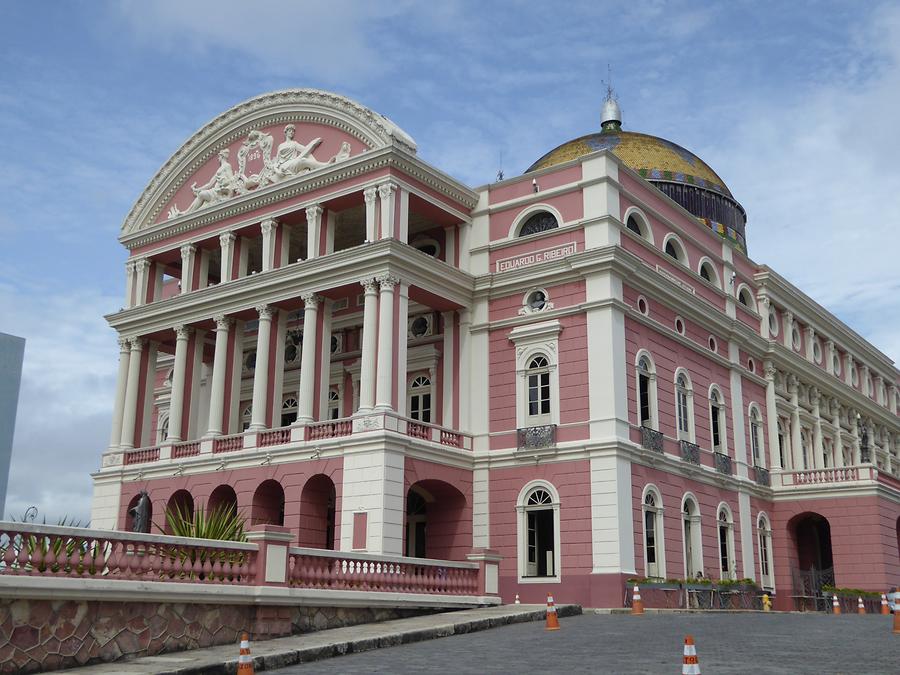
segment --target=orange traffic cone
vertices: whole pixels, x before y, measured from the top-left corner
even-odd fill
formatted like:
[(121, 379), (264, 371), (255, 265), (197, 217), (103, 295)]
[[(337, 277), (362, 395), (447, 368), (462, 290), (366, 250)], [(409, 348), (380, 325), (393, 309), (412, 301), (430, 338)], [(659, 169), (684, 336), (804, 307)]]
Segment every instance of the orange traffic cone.
[(841, 609), (839, 601), (836, 593), (833, 597), (833, 615), (841, 615)]
[(559, 630), (560, 626), (552, 595), (548, 594), (547, 600), (546, 621), (546, 630), (551, 631)]
[(881, 614), (886, 615), (890, 614), (890, 610), (886, 596), (883, 592), (881, 595)]
[(633, 589), (632, 615), (644, 615), (644, 609), (638, 585), (636, 583)]
[(900, 611), (894, 611), (893, 627), (892, 634), (900, 634)]
[(866, 615), (866, 610), (861, 597), (862, 596), (858, 596), (858, 614), (862, 615)]
[(252, 660), (250, 653), (249, 638), (248, 634), (244, 632), (241, 639), (237, 671), (237, 675), (254, 675), (254, 670)]
[(514, 604), (519, 605), (520, 603), (519, 593), (515, 595), (515, 600)]
[(701, 675), (699, 662), (693, 637), (691, 635), (687, 635), (684, 640), (683, 661), (682, 675)]

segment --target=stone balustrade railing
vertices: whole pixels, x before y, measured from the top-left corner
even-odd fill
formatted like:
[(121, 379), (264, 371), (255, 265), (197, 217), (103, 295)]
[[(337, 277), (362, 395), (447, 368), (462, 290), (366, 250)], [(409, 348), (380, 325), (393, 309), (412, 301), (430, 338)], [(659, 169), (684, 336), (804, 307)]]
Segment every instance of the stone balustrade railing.
[(473, 563), (336, 552), (299, 548), (290, 548), (290, 584), (295, 587), (304, 588), (455, 595), (479, 595), (479, 564)]
[(844, 483), (875, 479), (877, 470), (870, 465), (863, 465), (796, 471), (785, 471), (780, 474), (781, 486), (825, 485), (824, 484)]
[(0, 522), (0, 575), (13, 575), (86, 579), (181, 582), (209, 584), (250, 585), (255, 583), (258, 546), (245, 543), (195, 539), (162, 535), (148, 535), (115, 531), (18, 523)]

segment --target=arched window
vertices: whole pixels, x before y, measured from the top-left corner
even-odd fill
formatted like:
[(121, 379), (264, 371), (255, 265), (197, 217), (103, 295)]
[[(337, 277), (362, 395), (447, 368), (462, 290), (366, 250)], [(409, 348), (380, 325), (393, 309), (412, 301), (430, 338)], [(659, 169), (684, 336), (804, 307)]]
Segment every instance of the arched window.
[(676, 415), (678, 439), (693, 442), (694, 438), (693, 405), (693, 394), (691, 382), (685, 371), (679, 371), (675, 379), (676, 401)]
[(559, 224), (555, 216), (549, 212), (545, 211), (540, 211), (528, 217), (519, 229), (518, 237), (522, 237), (558, 228)]
[(682, 512), (685, 579), (701, 578), (704, 576), (703, 563), (702, 540), (700, 522), (700, 515), (696, 500), (692, 495), (686, 494), (683, 500)]
[(529, 362), (527, 368), (527, 398), (528, 406), (527, 415), (529, 426), (532, 426), (549, 423), (551, 412), (550, 365), (548, 359), (543, 355), (536, 355)]
[(656, 379), (655, 367), (648, 353), (639, 353), (636, 368), (636, 375), (638, 398), (637, 404), (638, 408), (638, 425), (658, 430)]
[(705, 260), (700, 264), (699, 271), (699, 275), (707, 282), (717, 287), (720, 287), (719, 276), (713, 264), (709, 260)]
[(421, 422), (430, 423), (432, 419), (431, 382), (429, 378), (425, 376), (417, 376), (412, 381), (409, 388), (408, 408), (410, 418)]
[(773, 555), (772, 544), (772, 536), (771, 527), (768, 518), (765, 514), (760, 513), (757, 522), (757, 528), (761, 587), (768, 589), (774, 589)]
[(329, 420), (335, 420), (341, 418), (341, 397), (339, 391), (333, 388), (328, 391), (328, 411), (327, 415)]
[(665, 578), (664, 539), (662, 501), (656, 487), (648, 486), (643, 497), (644, 553), (645, 573), (648, 578)]
[(710, 423), (712, 447), (714, 452), (718, 452), (723, 454), (727, 454), (725, 423), (725, 413), (724, 398), (715, 386), (710, 389), (709, 399), (710, 409)]
[(749, 309), (755, 311), (755, 304), (753, 300), (752, 294), (746, 286), (742, 286), (738, 292), (738, 302)]
[(730, 510), (724, 505), (721, 505), (718, 511), (718, 530), (720, 573), (720, 579), (736, 579), (733, 533), (733, 523)]
[(281, 416), (281, 426), (284, 427), (289, 426), (296, 421), (298, 414), (298, 403), (295, 397), (290, 396), (284, 398), (282, 405)]
[(765, 465), (761, 415), (756, 405), (751, 405), (749, 411), (749, 430), (751, 450), (752, 452), (753, 465), (759, 467), (764, 467)]
[(803, 470), (808, 470), (810, 467), (810, 448), (809, 435), (806, 430), (801, 430), (801, 451)]
[(169, 417), (168, 412), (160, 412), (159, 417), (159, 423), (156, 443), (160, 444), (168, 439), (169, 425)]
[(560, 524), (560, 506), (558, 494), (552, 485), (538, 481), (533, 481), (525, 486), (520, 493), (517, 503), (518, 518), (517, 523), (518, 549), (518, 571), (520, 579), (533, 578), (543, 580), (549, 578), (560, 579), (561, 550), (559, 538)]
[(252, 405), (247, 405), (244, 409), (241, 416), (242, 428), (243, 431), (247, 431), (252, 421)]
[(688, 258), (683, 245), (677, 237), (673, 234), (669, 234), (664, 241), (663, 249), (666, 254), (681, 264), (686, 266), (688, 263)]
[(627, 229), (642, 237), (644, 236), (640, 225), (638, 220), (634, 215), (630, 215), (627, 219), (626, 225)]

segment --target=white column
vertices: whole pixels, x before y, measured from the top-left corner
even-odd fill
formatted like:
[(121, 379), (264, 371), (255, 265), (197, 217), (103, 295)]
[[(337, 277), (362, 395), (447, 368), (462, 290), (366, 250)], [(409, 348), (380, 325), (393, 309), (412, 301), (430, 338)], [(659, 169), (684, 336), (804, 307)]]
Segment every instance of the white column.
[(882, 394), (882, 390), (884, 382), (883, 377), (879, 375), (874, 378), (874, 382), (875, 398), (878, 404), (884, 406), (886, 402)]
[(768, 437), (768, 444), (770, 451), (770, 465), (775, 469), (782, 469), (779, 450), (778, 433), (778, 417), (775, 388), (776, 369), (770, 360), (764, 363), (764, 370), (766, 381), (766, 417)]
[(232, 280), (233, 272), (234, 243), (237, 237), (234, 233), (228, 232), (219, 235), (220, 251), (220, 284)]
[(222, 435), (223, 431), (223, 423), (225, 387), (228, 355), (228, 345), (230, 329), (234, 323), (232, 319), (223, 315), (216, 315), (214, 319), (216, 326), (215, 348), (211, 384), (209, 415), (206, 437)]
[(275, 244), (278, 222), (273, 219), (267, 219), (261, 222), (262, 244), (262, 272), (268, 271), (274, 268)]
[(394, 287), (400, 281), (388, 273), (377, 278), (380, 287), (378, 325), (378, 344), (376, 386), (376, 410), (392, 410), (392, 394), (394, 378), (393, 356), (394, 346)]
[(134, 262), (136, 288), (135, 289), (135, 300), (134, 305), (138, 306), (146, 304), (147, 300), (149, 277), (149, 273), (151, 265), (150, 261), (146, 259), (141, 259)]
[(850, 410), (850, 415), (851, 429), (853, 437), (853, 454), (852, 465), (859, 465), (861, 462), (860, 437), (860, 420), (858, 412)]
[(181, 286), (181, 294), (189, 293), (192, 289), (194, 278), (194, 265), (197, 248), (192, 244), (185, 244), (180, 250), (182, 263)]
[(256, 362), (254, 373), (252, 404), (252, 413), (250, 431), (258, 431), (266, 428), (266, 413), (268, 384), (271, 324), (274, 310), (265, 304), (255, 308), (259, 315), (256, 357)]
[(782, 332), (783, 344), (786, 349), (793, 351), (793, 341), (792, 337), (793, 333), (793, 313), (789, 311), (784, 311), (782, 314)]
[[(471, 357), (471, 352), (470, 348), (471, 338), (470, 330), (471, 326), (471, 312), (467, 309), (460, 309), (459, 314), (459, 362), (457, 366), (458, 380), (458, 389), (461, 398), (470, 389)], [(465, 402), (461, 400), (456, 402), (458, 409), (459, 429), (467, 432), (471, 431), (471, 408), (467, 396)]]
[(182, 324), (175, 327), (176, 341), (170, 403), (168, 436), (166, 440), (171, 442), (183, 440), (181, 433), (183, 417), (186, 367), (188, 355), (187, 350), (191, 330)]
[(834, 375), (834, 365), (835, 343), (831, 340), (827, 340), (825, 343), (825, 362), (826, 372), (829, 374)]
[(457, 245), (459, 252), (459, 269), (466, 271), (470, 271), (469, 256), (469, 235), (471, 227), (471, 221), (459, 223), (458, 230)]
[(813, 409), (812, 413), (814, 417), (814, 430), (813, 449), (814, 457), (813, 466), (818, 469), (825, 468), (823, 455), (824, 451), (821, 416), (820, 415), (820, 395), (817, 389), (813, 389), (810, 395)]
[[(304, 302), (303, 342), (302, 344), (297, 423), (310, 423), (314, 421), (315, 382), (317, 348), (317, 327), (318, 305), (324, 298), (313, 293), (308, 293), (301, 296)], [(327, 377), (324, 372), (322, 377)]]
[(442, 395), (443, 400), (442, 425), (449, 428), (453, 428), (453, 417), (455, 401), (453, 395), (453, 384), (456, 373), (456, 366), (454, 356), (454, 311), (442, 312), (443, 330), (443, 347), (442, 354), (443, 366)]
[(798, 471), (804, 469), (802, 452), (801, 428), (799, 411), (798, 388), (798, 383), (795, 377), (790, 375), (789, 387), (791, 406), (791, 445), (793, 470)]
[(836, 467), (844, 467), (842, 432), (840, 421), (840, 416), (841, 408), (836, 399), (832, 399), (831, 403), (832, 421), (832, 426), (834, 429), (834, 459)]
[(870, 371), (868, 365), (862, 365), (859, 375), (860, 377), (859, 385), (860, 390), (864, 396), (869, 397), (869, 381)]
[(456, 230), (455, 226), (452, 226), (444, 228), (445, 238), (445, 260), (449, 265), (454, 266), (455, 264), (456, 250)]
[(307, 259), (311, 259), (319, 257), (320, 253), (321, 229), (321, 217), (324, 211), (322, 207), (318, 205), (314, 205), (307, 208), (305, 212), (307, 220)]
[(145, 341), (141, 338), (130, 338), (130, 351), (124, 408), (122, 419), (122, 427), (120, 447), (125, 448), (133, 448), (135, 431), (138, 397), (139, 393), (138, 388), (140, 376), (141, 357)]
[(397, 237), (402, 243), (409, 243), (409, 191), (401, 188), (399, 191), (399, 201), (398, 206), (399, 210), (398, 219), (398, 228)]
[(371, 187), (364, 190), (365, 209), (366, 217), (366, 242), (374, 242), (377, 238), (377, 215), (376, 210), (377, 188)]
[(897, 387), (894, 385), (890, 385), (888, 389), (888, 394), (889, 398), (888, 402), (888, 406), (891, 413), (897, 415)]
[(122, 432), (122, 421), (129, 370), (129, 361), (130, 349), (128, 340), (119, 337), (119, 361), (115, 399), (109, 449), (117, 448), (121, 442)]
[(358, 412), (370, 412), (374, 406), (377, 338), (377, 295), (376, 284), (373, 279), (368, 279), (361, 282), (365, 292), (364, 313), (362, 335), (361, 366), (359, 400)]
[[(134, 261), (129, 260), (125, 262), (126, 277), (125, 308), (131, 308), (134, 304), (135, 270)], [(118, 438), (115, 443), (118, 444)]]
[(394, 217), (396, 185), (392, 183), (386, 183), (379, 186), (378, 190), (380, 201), (380, 217), (381, 228), (380, 239), (393, 238), (395, 234), (394, 229)]
[[(408, 339), (407, 331), (408, 321), (409, 287), (408, 283), (400, 283), (399, 288), (397, 325), (398, 331), (396, 377), (395, 381), (397, 390), (397, 410), (400, 415), (407, 416), (407, 373), (408, 357), (407, 353)], [(435, 373), (430, 371), (432, 412), (431, 422), (436, 422), (436, 413), (434, 408), (437, 400), (435, 394)]]

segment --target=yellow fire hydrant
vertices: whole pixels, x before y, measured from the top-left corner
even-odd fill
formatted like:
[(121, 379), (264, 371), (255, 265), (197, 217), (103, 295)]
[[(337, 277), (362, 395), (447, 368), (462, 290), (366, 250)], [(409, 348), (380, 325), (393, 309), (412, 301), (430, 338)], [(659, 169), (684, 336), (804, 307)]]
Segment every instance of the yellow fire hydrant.
[(763, 593), (762, 598), (762, 602), (763, 612), (767, 612), (771, 611), (771, 600), (768, 594)]

